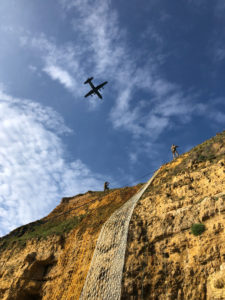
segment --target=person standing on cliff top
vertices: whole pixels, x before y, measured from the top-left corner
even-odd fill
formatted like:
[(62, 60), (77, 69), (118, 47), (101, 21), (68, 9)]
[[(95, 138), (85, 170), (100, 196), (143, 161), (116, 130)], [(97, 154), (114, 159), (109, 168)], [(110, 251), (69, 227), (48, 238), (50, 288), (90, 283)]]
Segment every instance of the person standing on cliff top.
[(180, 146), (177, 146), (173, 144), (172, 143), (171, 150), (171, 151), (173, 155), (173, 159), (177, 156), (178, 158), (179, 155), (177, 151), (177, 148)]
[(109, 182), (106, 181), (104, 184), (104, 191), (109, 190)]

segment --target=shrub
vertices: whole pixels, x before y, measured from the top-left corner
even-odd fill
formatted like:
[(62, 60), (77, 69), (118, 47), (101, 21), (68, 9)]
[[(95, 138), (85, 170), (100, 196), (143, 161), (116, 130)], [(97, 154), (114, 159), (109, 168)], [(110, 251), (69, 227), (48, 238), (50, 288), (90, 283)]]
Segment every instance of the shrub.
[(196, 236), (201, 235), (205, 230), (205, 225), (200, 223), (195, 223), (197, 224), (193, 224), (191, 227), (191, 231), (193, 235), (194, 234)]

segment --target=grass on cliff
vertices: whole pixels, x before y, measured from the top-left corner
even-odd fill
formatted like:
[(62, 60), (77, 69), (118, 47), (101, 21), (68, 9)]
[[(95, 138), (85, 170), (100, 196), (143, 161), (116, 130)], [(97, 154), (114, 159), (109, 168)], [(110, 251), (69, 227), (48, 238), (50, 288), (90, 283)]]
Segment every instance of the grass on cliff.
[[(110, 215), (134, 194), (136, 192), (131, 188), (126, 187), (119, 189), (119, 193), (113, 193), (118, 189), (111, 189), (105, 192), (93, 192), (89, 191), (89, 193), (93, 193), (93, 197), (97, 197), (95, 199), (90, 201), (89, 204), (95, 201), (101, 202), (103, 198), (109, 195), (109, 203), (100, 206), (90, 210), (84, 205), (82, 205), (84, 210), (85, 210), (85, 214), (79, 216), (75, 216), (70, 218), (62, 219), (61, 215), (59, 220), (59, 218), (50, 219), (46, 220), (42, 219), (20, 227), (14, 230), (6, 236), (0, 239), (0, 251), (4, 250), (14, 244), (20, 245), (21, 247), (25, 246), (27, 241), (33, 239), (39, 240), (41, 239), (45, 239), (49, 236), (54, 235), (63, 235), (73, 229), (79, 226), (79, 235), (81, 235), (89, 228), (91, 228), (93, 233), (99, 231), (102, 225)], [(75, 209), (71, 209), (64, 214), (68, 214)], [(116, 199), (117, 197), (122, 198), (117, 203)], [(136, 185), (139, 189), (142, 185), (142, 184)]]
[(196, 236), (201, 235), (205, 230), (205, 225), (200, 223), (194, 223), (196, 224), (192, 224), (191, 229), (192, 234), (194, 234)]
[(78, 225), (84, 217), (84, 215), (80, 215), (82, 216), (75, 216), (72, 218), (67, 219), (63, 221), (57, 222), (58, 221), (51, 222), (51, 221), (44, 224), (40, 226), (37, 226), (33, 232), (27, 234), (27, 237), (30, 238), (36, 237), (39, 238), (46, 238), (47, 236), (55, 234), (55, 235), (59, 235), (63, 233), (67, 233)]
[(80, 216), (75, 216), (71, 218), (63, 220), (57, 220), (57, 217), (54, 221), (50, 221), (45, 222), (41, 220), (21, 227), (15, 230), (0, 241), (0, 251), (3, 250), (14, 243), (18, 243), (18, 245), (24, 246), (28, 240), (35, 239), (45, 239), (51, 235), (62, 235), (68, 232), (79, 225), (82, 220), (86, 215), (82, 215)]

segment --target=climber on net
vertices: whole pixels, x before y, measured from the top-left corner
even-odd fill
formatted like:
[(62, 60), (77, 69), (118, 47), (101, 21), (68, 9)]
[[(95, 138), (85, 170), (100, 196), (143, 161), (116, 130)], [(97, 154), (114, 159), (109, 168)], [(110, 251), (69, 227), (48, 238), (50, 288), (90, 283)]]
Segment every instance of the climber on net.
[(175, 159), (176, 155), (178, 158), (179, 155), (177, 151), (177, 148), (180, 146), (177, 146), (173, 144), (172, 143), (171, 150), (171, 151), (173, 155), (173, 159)]
[(109, 190), (109, 182), (106, 181), (104, 184), (104, 191)]

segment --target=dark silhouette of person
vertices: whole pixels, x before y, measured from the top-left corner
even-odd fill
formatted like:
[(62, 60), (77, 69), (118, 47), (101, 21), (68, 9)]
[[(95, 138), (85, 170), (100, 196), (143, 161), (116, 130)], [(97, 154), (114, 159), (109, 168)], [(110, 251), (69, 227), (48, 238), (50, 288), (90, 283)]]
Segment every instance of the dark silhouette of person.
[(173, 155), (173, 159), (177, 156), (178, 158), (179, 155), (177, 151), (177, 148), (180, 146), (177, 146), (173, 144), (172, 143), (171, 150), (171, 151)]
[(104, 184), (104, 191), (109, 190), (109, 182), (106, 181)]

